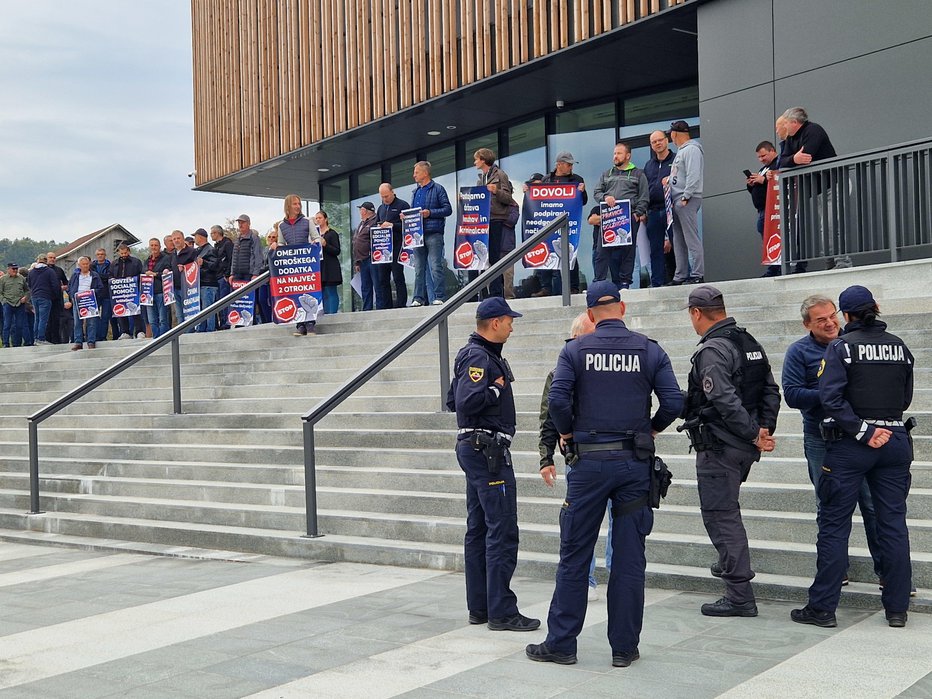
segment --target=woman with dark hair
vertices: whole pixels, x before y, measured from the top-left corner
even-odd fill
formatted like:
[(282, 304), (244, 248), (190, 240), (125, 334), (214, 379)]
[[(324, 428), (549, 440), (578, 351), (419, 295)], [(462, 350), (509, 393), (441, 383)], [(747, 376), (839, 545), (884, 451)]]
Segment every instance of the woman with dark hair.
[(339, 256), (341, 251), (338, 233), (329, 227), (329, 217), (324, 211), (319, 211), (315, 216), (315, 222), (320, 231), (320, 240), (322, 248), (321, 271), (323, 302), (324, 314), (333, 314), (338, 312), (340, 306), (339, 287), (343, 282)]
[(840, 294), (839, 305), (846, 323), (842, 336), (828, 345), (819, 370), (819, 396), (828, 418), (822, 425), (828, 448), (818, 488), (819, 502), (816, 578), (809, 590), (808, 605), (790, 612), (792, 621), (826, 627), (836, 627), (835, 613), (848, 564), (848, 541), (852, 525), (852, 516), (862, 481), (866, 479), (874, 503), (883, 574), (881, 599), (890, 627), (906, 626), (911, 584), (911, 568), (908, 531), (906, 524), (906, 499), (910, 486), (910, 467), (914, 452), (909, 432), (912, 420), (904, 422), (904, 412), (912, 401), (914, 358), (902, 340), (886, 331), (886, 324), (879, 320), (880, 309), (868, 288), (853, 285)]

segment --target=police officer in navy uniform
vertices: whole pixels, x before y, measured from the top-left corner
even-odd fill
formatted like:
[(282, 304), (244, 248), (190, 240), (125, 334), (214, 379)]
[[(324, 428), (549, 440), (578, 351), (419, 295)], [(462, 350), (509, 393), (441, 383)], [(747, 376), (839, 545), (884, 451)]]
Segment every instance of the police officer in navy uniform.
[(850, 286), (838, 299), (846, 324), (842, 336), (831, 343), (826, 350), (819, 374), (819, 398), (830, 420), (822, 426), (829, 444), (818, 489), (820, 504), (818, 517), (817, 572), (805, 607), (791, 611), (792, 621), (826, 627), (836, 627), (835, 614), (848, 561), (847, 551), (853, 513), (862, 480), (866, 479), (874, 502), (884, 581), (881, 598), (889, 627), (906, 626), (911, 584), (911, 567), (905, 503), (910, 485), (910, 466), (913, 454), (908, 428), (902, 416), (912, 401), (914, 357), (899, 337), (886, 332), (886, 324), (878, 320), (879, 309), (870, 291), (862, 286)]
[(692, 366), (689, 374), (684, 428), (688, 431), (692, 447), (696, 450), (697, 485), (703, 522), (711, 541), (718, 553), (718, 561), (710, 567), (712, 574), (725, 582), (725, 595), (717, 601), (701, 605), (702, 615), (756, 617), (758, 612), (751, 583), (754, 574), (751, 568), (748, 540), (741, 516), (739, 494), (741, 484), (746, 481), (751, 467), (765, 451), (772, 451), (775, 446), (774, 433), (780, 405), (780, 395), (765, 352), (759, 343), (731, 317), (727, 317), (722, 293), (713, 286), (703, 285), (693, 290), (688, 296), (688, 309), (694, 330), (702, 338), (691, 360)]
[[(683, 399), (668, 357), (661, 347), (643, 335), (628, 330), (623, 321), (625, 308), (616, 285), (605, 280), (592, 283), (587, 292), (588, 314), (596, 325), (595, 332), (568, 342), (560, 354), (549, 394), (550, 415), (570, 454), (579, 456), (567, 476), (567, 492), (560, 518), (561, 547), (555, 587), (548, 618), (548, 635), (543, 643), (527, 645), (526, 654), (532, 660), (570, 665), (576, 662), (577, 637), (583, 625), (587, 605), (588, 571), (608, 500), (613, 500), (613, 560), (608, 587), (608, 633), (614, 667), (626, 667), (639, 658), (638, 644), (643, 618), (645, 575), (645, 538), (652, 529), (653, 514), (647, 497), (654, 452), (654, 435), (669, 426), (680, 413)], [(658, 395), (659, 407), (651, 418), (651, 393)]]
[(507, 362), (502, 356), (502, 348), (512, 332), (513, 319), (523, 315), (512, 310), (502, 297), (492, 297), (479, 304), (476, 314), (477, 328), (455, 358), (453, 378), (447, 399), (447, 406), (456, 412), (458, 431), (456, 451), (459, 464), (466, 475), (467, 529), (464, 541), (466, 592), (470, 624), (487, 624), (490, 630), (531, 631), (540, 627), (540, 620), (526, 617), (518, 612), (516, 596), (509, 586), (517, 563), (518, 537), (516, 485), (509, 447), (516, 428), (516, 416), (512, 384), (514, 378)]

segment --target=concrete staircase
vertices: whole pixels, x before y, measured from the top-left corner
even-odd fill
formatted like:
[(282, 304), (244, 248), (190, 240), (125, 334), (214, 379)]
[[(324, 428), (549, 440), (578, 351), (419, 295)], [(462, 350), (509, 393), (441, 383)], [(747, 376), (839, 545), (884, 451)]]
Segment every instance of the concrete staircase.
[[(463, 478), (453, 455), (454, 416), (440, 412), (436, 333), (425, 338), (319, 424), (316, 433), (321, 539), (305, 538), (302, 442), (299, 415), (316, 405), (431, 310), (406, 309), (326, 318), (317, 337), (293, 338), (288, 328), (264, 327), (182, 338), (184, 416), (171, 415), (170, 351), (163, 350), (41, 425), (39, 430), (42, 515), (29, 516), (26, 416), (113, 363), (142, 341), (104, 342), (95, 351), (69, 352), (66, 346), (0, 350), (6, 400), (0, 408), (0, 538), (184, 555), (191, 548), (220, 550), (461, 570), (465, 511)], [(917, 358), (917, 388), (911, 412), (920, 418), (909, 506), (915, 584), (921, 589), (913, 608), (932, 610), (932, 429), (932, 301), (927, 292), (932, 262), (924, 261), (779, 278), (721, 283), (731, 313), (763, 343), (779, 376), (785, 347), (802, 335), (798, 303), (811, 292), (836, 293), (853, 282), (872, 288), (893, 331), (905, 338)], [(555, 299), (518, 300), (514, 305), (524, 314), (505, 350), (517, 378), (518, 431), (514, 447), (521, 527), (520, 574), (551, 578), (558, 558), (558, 512), (563, 499), (563, 480), (551, 491), (538, 476), (537, 411), (544, 378), (553, 365), (573, 317), (585, 307), (580, 296), (568, 310)], [(815, 571), (815, 502), (803, 455), (799, 413), (784, 407), (779, 420), (777, 450), (754, 467), (741, 499), (760, 596), (801, 599)], [(699, 517), (693, 456), (688, 455), (686, 438), (671, 429), (659, 437), (658, 448), (675, 474), (673, 487), (657, 516), (648, 551), (649, 585), (719, 592), (720, 584), (707, 573), (714, 556)], [(696, 339), (684, 310), (684, 288), (627, 291), (628, 325), (658, 340), (671, 357), (683, 387)], [(876, 581), (858, 519), (852, 537), (850, 577), (843, 604), (879, 607)], [(451, 351), (461, 345), (473, 326), (474, 307), (468, 304), (451, 318)]]

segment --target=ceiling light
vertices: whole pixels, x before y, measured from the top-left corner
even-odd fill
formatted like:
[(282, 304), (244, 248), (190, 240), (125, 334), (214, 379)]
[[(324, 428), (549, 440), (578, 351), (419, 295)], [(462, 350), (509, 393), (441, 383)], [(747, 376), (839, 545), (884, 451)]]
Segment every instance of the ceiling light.
[(328, 172), (329, 172), (330, 168), (324, 167), (320, 167), (319, 169), (318, 167), (318, 172), (323, 172), (321, 173)]
[(446, 129), (447, 128), (449, 130), (455, 130), (457, 127), (454, 125), (447, 125)]
[(432, 130), (427, 132), (427, 135), (432, 136), (439, 136), (441, 132), (436, 130)]

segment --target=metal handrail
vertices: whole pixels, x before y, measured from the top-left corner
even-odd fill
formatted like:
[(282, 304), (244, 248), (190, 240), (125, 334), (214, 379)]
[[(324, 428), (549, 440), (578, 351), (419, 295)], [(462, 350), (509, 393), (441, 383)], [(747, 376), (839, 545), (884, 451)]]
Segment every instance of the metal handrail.
[(556, 231), (561, 231), (562, 302), (565, 307), (571, 305), (570, 286), (569, 219), (567, 213), (563, 213), (534, 235), (527, 239), (472, 281), (442, 305), (434, 307), (435, 312), (420, 322), (406, 335), (346, 382), (333, 394), (319, 403), (315, 408), (302, 417), (303, 431), (307, 536), (314, 538), (321, 536), (318, 531), (316, 485), (316, 463), (314, 443), (314, 425), (435, 327), (438, 327), (440, 351), (440, 410), (446, 412), (445, 393), (450, 383), (448, 319), (458, 308), (471, 299), (482, 289), (500, 276), (520, 259), (535, 245)]
[[(161, 348), (168, 343), (172, 343), (173, 414), (182, 414), (180, 371), (180, 348), (179, 337), (189, 329), (270, 280), (270, 272), (264, 273), (217, 301), (191, 318), (185, 320), (161, 336), (123, 358), (113, 365), (26, 418), (28, 426), (30, 485), (30, 514), (41, 514), (39, 496), (38, 445), (38, 425), (109, 380)], [(182, 301), (179, 294), (177, 301)]]

